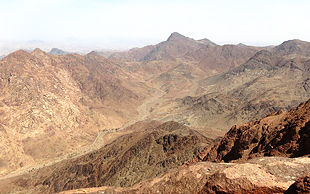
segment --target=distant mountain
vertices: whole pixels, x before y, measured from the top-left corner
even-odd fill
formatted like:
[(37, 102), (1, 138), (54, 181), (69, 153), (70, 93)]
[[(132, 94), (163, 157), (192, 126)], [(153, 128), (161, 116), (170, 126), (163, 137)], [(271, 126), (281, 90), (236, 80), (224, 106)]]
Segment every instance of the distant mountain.
[[(310, 72), (310, 61), (307, 54), (308, 50), (306, 48), (309, 43), (301, 42), (301, 44), (294, 44), (296, 48), (305, 48), (298, 51), (296, 50), (294, 55), (290, 54), (282, 56), (283, 49), (278, 48), (286, 48), (287, 41), (270, 51), (264, 50), (258, 52), (245, 63), (227, 72), (209, 77), (199, 82), (198, 89), (204, 91), (204, 94), (196, 97), (189, 96), (181, 99), (178, 105), (179, 109), (184, 110), (183, 114), (188, 115), (186, 118), (182, 118), (183, 122), (191, 123), (194, 127), (204, 125), (224, 130), (235, 124), (239, 124), (260, 118), (279, 110), (287, 110), (310, 98), (309, 82)], [(174, 111), (169, 115), (173, 118)], [(176, 110), (175, 114), (178, 114)]]
[(130, 51), (116, 52), (112, 53), (108, 58), (113, 59), (119, 59), (133, 61), (141, 61), (145, 56), (146, 55), (155, 47), (154, 45), (150, 45), (140, 48), (135, 48), (128, 50)]
[(168, 37), (167, 41), (162, 42), (156, 45), (148, 46), (141, 48), (132, 49), (126, 52), (123, 52), (112, 54), (109, 58), (130, 60), (135, 61), (140, 61), (144, 62), (151, 61), (174, 61), (177, 59), (188, 62), (195, 65), (202, 70), (208, 72), (208, 74), (213, 74), (221, 72), (224, 72), (245, 62), (257, 52), (261, 49), (257, 47), (252, 47), (248, 46), (242, 47), (234, 45), (229, 45), (219, 46), (207, 39), (197, 40), (192, 39), (178, 33), (174, 32)]
[(108, 58), (113, 54), (115, 54), (119, 52), (123, 52), (122, 51), (116, 50), (96, 50), (95, 52), (100, 55), (104, 57)]
[(5, 56), (6, 58), (6, 55), (2, 55), (1, 57), (0, 55), (0, 60), (2, 60)]
[(157, 46), (146, 55), (144, 56), (143, 60), (170, 60), (184, 56), (186, 54), (191, 51), (199, 49), (202, 45), (203, 44), (195, 40), (184, 36), (176, 32), (174, 32), (168, 37), (167, 41), (162, 42), (156, 45)]
[[(251, 46), (239, 47), (235, 45), (229, 45), (219, 46), (207, 39), (196, 40), (184, 36), (175, 32), (169, 36), (167, 40), (156, 45), (152, 45), (141, 48), (137, 48), (127, 51), (113, 54), (108, 58), (120, 64), (125, 69), (136, 75), (141, 76), (150, 83), (154, 83), (163, 91), (167, 93), (167, 98), (183, 97), (185, 90), (193, 90), (190, 95), (200, 94), (204, 92), (200, 87), (196, 88), (198, 80), (220, 73), (225, 72), (238, 66), (241, 65), (253, 56), (253, 55), (262, 48), (250, 47)], [(154, 114), (158, 114), (154, 110)]]
[(291, 40), (283, 42), (282, 44), (273, 48), (272, 51), (274, 53), (277, 55), (294, 57), (299, 56), (310, 57), (310, 43), (308, 42), (303, 41), (295, 39), (296, 40)]
[(52, 48), (50, 52), (49, 53), (49, 54), (56, 55), (64, 55), (69, 54), (69, 52), (61, 50), (57, 48)]

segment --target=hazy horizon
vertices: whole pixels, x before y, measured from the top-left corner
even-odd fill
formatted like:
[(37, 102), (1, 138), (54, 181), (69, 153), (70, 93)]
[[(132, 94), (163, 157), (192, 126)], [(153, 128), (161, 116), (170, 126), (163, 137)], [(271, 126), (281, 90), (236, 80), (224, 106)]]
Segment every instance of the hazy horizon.
[(4, 1), (0, 0), (1, 4), (0, 9), (0, 23), (2, 27), (0, 39), (0, 55), (6, 51), (16, 50), (32, 45), (41, 45), (44, 51), (53, 47), (75, 52), (109, 49), (125, 50), (135, 47), (139, 47), (160, 42), (166, 40), (172, 32), (178, 32), (188, 37), (199, 39), (207, 38), (220, 45), (242, 43), (247, 45), (260, 46), (277, 45), (287, 40), (296, 39), (310, 41), (310, 27), (304, 23), (305, 19), (310, 17), (310, 13), (306, 10), (310, 6), (310, 2), (305, 0), (274, 0), (270, 1), (264, 0), (255, 0), (251, 1), (241, 0), (231, 1), (227, 0), (211, 1), (193, 0), (165, 1), (145, 0), (147, 1), (131, 0), (124, 1), (116, 0), (90, 0), (86, 1), (78, 0), (18, 0)]

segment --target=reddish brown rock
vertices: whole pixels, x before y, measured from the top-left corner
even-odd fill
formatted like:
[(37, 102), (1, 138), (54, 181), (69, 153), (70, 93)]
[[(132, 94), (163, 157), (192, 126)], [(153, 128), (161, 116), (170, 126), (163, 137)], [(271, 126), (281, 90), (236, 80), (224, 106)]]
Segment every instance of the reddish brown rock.
[(228, 162), (241, 160), (242, 161), (255, 157), (266, 156), (277, 156), (296, 157), (308, 155), (310, 154), (310, 146), (309, 142), (310, 132), (310, 99), (306, 102), (302, 103), (297, 107), (287, 112), (278, 112), (261, 119), (243, 125), (235, 126), (217, 143), (206, 154), (203, 160), (206, 161), (213, 161), (218, 162), (223, 161)]
[(299, 179), (293, 184), (290, 186), (288, 190), (283, 193), (286, 194), (303, 194), (310, 193), (310, 176), (305, 176), (307, 177), (303, 177)]
[(233, 193), (240, 194), (244, 194), (248, 193), (255, 194), (266, 194), (283, 193), (297, 179), (304, 176), (310, 172), (310, 158), (296, 158), (294, 159), (278, 157), (268, 157), (264, 158), (253, 159), (243, 163), (221, 163), (201, 162), (189, 166), (171, 170), (167, 174), (149, 180), (143, 181), (129, 188), (117, 188), (107, 187), (75, 190), (62, 192), (62, 194), (85, 193), (163, 193), (216, 193), (229, 194)]

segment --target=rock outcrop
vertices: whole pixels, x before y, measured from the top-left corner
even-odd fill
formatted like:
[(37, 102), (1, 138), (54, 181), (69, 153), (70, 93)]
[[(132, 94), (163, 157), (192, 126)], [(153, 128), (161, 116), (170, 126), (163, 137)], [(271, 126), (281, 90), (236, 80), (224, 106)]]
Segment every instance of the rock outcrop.
[(294, 158), (296, 159), (277, 157), (268, 157), (264, 158), (259, 158), (250, 160), (244, 163), (220, 163), (202, 162), (172, 170), (163, 176), (156, 177), (156, 178), (144, 181), (129, 188), (116, 188), (108, 187), (85, 189), (61, 192), (62, 194), (85, 193), (169, 193), (214, 193), (231, 194), (229, 193), (242, 194), (248, 193), (255, 194), (266, 194), (281, 193), (285, 192), (294, 181), (299, 178), (307, 175), (310, 171), (310, 158)]
[(306, 177), (299, 178), (295, 183), (290, 186), (288, 190), (283, 193), (286, 194), (305, 194), (310, 193), (310, 176), (306, 176)]
[(217, 143), (210, 150), (203, 159), (205, 161), (212, 161), (219, 162), (221, 161), (228, 162), (240, 160), (244, 161), (251, 158), (265, 156), (277, 156), (296, 157), (308, 155), (310, 154), (310, 145), (309, 141), (310, 133), (310, 99), (288, 112), (277, 112), (266, 117), (246, 124), (232, 127), (230, 131)]

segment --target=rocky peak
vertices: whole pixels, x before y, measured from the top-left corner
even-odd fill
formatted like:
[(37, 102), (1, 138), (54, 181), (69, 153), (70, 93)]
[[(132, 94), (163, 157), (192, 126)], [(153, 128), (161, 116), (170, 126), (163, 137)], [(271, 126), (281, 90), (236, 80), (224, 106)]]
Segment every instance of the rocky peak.
[(44, 56), (48, 54), (42, 50), (38, 48), (36, 48), (31, 54), (31, 55), (35, 56), (39, 56), (38, 57), (40, 56)]
[(30, 56), (30, 53), (24, 50), (20, 49), (21, 50), (18, 50), (9, 54), (8, 57), (18, 58), (21, 57), (25, 57)]
[(19, 63), (24, 62), (24, 63), (29, 60), (31, 60), (29, 59), (34, 57), (28, 52), (24, 50), (19, 50), (17, 51), (16, 51), (10, 54), (6, 57), (5, 56), (4, 60), (12, 61), (21, 62)]
[(39, 48), (36, 48), (35, 51), (34, 49), (32, 53), (46, 53), (44, 51)]
[(177, 32), (173, 32), (169, 37), (167, 40), (168, 41), (174, 41), (183, 40), (187, 40), (188, 38), (181, 34)]
[(295, 54), (305, 56), (307, 57), (310, 56), (310, 43), (305, 41), (297, 40), (299, 39), (295, 39), (293, 40), (289, 40), (284, 42), (280, 45), (275, 47), (273, 50), (274, 53), (281, 55), (286, 55)]

